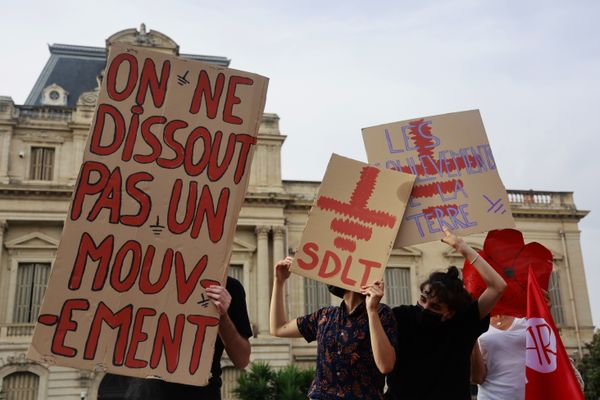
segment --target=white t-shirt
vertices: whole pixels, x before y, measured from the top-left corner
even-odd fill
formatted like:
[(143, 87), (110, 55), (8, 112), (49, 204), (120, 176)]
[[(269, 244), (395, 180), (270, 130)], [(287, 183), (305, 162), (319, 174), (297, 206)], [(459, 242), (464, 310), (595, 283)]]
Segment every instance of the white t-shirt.
[(500, 330), (491, 325), (488, 331), (480, 336), (479, 341), (481, 352), (487, 368), (487, 374), (483, 384), (479, 385), (478, 400), (525, 400), (526, 368), (526, 318), (515, 318), (512, 325), (506, 330)]

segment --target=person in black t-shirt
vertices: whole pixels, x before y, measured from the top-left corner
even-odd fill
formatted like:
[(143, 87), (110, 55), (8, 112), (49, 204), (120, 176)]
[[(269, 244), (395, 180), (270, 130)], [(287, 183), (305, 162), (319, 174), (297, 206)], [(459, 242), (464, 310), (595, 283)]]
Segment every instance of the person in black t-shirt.
[(441, 240), (455, 249), (473, 264), (488, 287), (477, 300), (473, 300), (465, 288), (456, 267), (450, 267), (447, 272), (433, 272), (420, 287), (421, 293), (417, 305), (406, 305), (393, 308), (398, 327), (398, 344), (395, 370), (387, 377), (388, 391), (385, 399), (396, 400), (470, 400), (470, 357), (473, 346), (479, 335), (486, 331), (489, 325), (489, 313), (500, 298), (506, 286), (504, 279), (473, 249), (461, 238), (453, 234), (445, 227), (445, 238)]
[(129, 378), (129, 387), (125, 396), (125, 400), (169, 400), (173, 399), (180, 400), (221, 400), (221, 369), (220, 362), (224, 349), (236, 368), (245, 368), (249, 362), (251, 348), (248, 338), (252, 337), (252, 332), (247, 311), (244, 288), (238, 280), (228, 277), (225, 287), (221, 286), (212, 286), (207, 288), (206, 292), (221, 314), (219, 328), (219, 334), (216, 341), (211, 371), (212, 375), (207, 386), (201, 387), (169, 382), (157, 379)]

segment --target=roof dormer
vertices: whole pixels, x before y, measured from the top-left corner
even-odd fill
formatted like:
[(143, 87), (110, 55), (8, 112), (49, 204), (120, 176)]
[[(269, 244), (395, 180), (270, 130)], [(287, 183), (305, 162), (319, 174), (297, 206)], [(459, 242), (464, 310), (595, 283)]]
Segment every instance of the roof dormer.
[(42, 97), (41, 101), (42, 105), (61, 106), (67, 106), (68, 92), (60, 86), (54, 83), (43, 89), (42, 93)]

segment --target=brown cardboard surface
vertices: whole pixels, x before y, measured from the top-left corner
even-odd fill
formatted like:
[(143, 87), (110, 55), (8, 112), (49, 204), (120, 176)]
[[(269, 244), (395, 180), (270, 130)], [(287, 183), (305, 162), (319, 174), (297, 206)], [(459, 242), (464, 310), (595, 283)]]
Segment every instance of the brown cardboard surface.
[(237, 220), (247, 186), (254, 146), (265, 103), (268, 79), (254, 74), (214, 66), (136, 47), (113, 44), (110, 50), (105, 73), (81, 168), (28, 357), (39, 362), (141, 377), (156, 376), (165, 380), (201, 386), (208, 383), (219, 320), (217, 309), (205, 296), (204, 287), (225, 281)]
[(500, 178), (479, 111), (473, 110), (408, 120), (371, 127), (362, 129), (369, 164), (414, 174), (417, 178), (395, 243), (394, 248), (436, 240), (443, 237), (442, 226), (446, 226), (462, 235), (487, 231), (493, 229), (515, 227), (505, 189)]
[(331, 158), (314, 205), (311, 210), (299, 247), (296, 253), (290, 270), (295, 273), (359, 293), (361, 285), (382, 279), (390, 252), (415, 179), (412, 175), (373, 167), (361, 162), (333, 154)]

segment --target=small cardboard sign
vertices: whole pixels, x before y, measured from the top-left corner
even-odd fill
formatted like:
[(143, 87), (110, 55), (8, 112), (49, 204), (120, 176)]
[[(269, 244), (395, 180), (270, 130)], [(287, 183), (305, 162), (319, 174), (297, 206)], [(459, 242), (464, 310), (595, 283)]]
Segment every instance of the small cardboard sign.
[(222, 283), (226, 277), (237, 220), (247, 185), (254, 146), (265, 102), (268, 79), (254, 74), (214, 66), (132, 46), (112, 44), (95, 115), (55, 261), (28, 355), (30, 359), (51, 364), (141, 377), (154, 376), (169, 381), (201, 386), (208, 383), (220, 315), (206, 296), (205, 287)]
[(395, 242), (394, 248), (437, 240), (445, 236), (442, 229), (446, 226), (462, 235), (487, 231), (494, 229), (515, 227), (506, 191), (499, 176), (479, 111), (471, 110), (386, 124), (362, 129), (369, 164), (412, 174), (417, 177), (405, 215)]
[(311, 210), (301, 241), (290, 270), (301, 275), (359, 293), (361, 285), (373, 282), (382, 278), (399, 225), (405, 210), (415, 177), (411, 175), (370, 166), (364, 163), (333, 154), (331, 158), (314, 205)]

